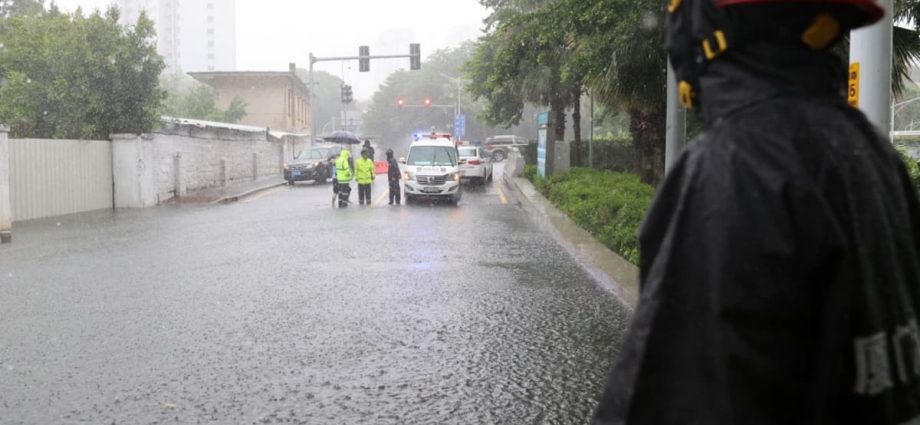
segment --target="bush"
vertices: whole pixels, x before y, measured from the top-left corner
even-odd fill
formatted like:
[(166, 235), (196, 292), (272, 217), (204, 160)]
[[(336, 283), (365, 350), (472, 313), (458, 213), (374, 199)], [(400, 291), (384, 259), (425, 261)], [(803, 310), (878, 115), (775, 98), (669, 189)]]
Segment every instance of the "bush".
[(638, 229), (654, 195), (654, 188), (641, 182), (636, 175), (577, 168), (568, 173), (553, 175), (546, 179), (535, 178), (535, 186), (555, 205), (576, 223), (590, 233), (607, 247), (634, 264), (638, 264), (639, 257), (638, 242)]
[(913, 185), (920, 195), (920, 163), (912, 158), (902, 151), (901, 152), (901, 157), (904, 162), (908, 172), (910, 178)]
[(537, 174), (537, 166), (532, 164), (527, 164), (524, 168), (522, 172), (522, 177), (532, 182), (533, 182)]
[[(623, 173), (630, 173), (634, 171), (635, 167), (635, 151), (632, 145), (631, 139), (625, 138), (619, 138), (615, 139), (598, 139), (594, 140), (593, 157), (593, 169), (613, 171)], [(572, 166), (581, 165), (587, 167), (589, 156), (589, 144), (587, 140), (584, 140), (581, 145), (581, 149), (576, 152), (574, 144), (571, 144), (571, 155), (573, 159), (578, 157), (579, 154), (584, 164), (577, 164), (573, 161)]]

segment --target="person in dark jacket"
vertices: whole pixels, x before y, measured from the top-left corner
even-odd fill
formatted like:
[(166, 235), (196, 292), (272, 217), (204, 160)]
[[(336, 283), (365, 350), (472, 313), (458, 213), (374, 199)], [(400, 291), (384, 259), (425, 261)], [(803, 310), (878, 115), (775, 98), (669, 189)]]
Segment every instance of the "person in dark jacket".
[(389, 195), (389, 205), (393, 205), (395, 200), (395, 205), (400, 205), (401, 201), (401, 194), (400, 181), (402, 177), (398, 161), (395, 159), (393, 150), (389, 148), (386, 152), (388, 167)]
[(366, 149), (369, 153), (369, 157), (372, 161), (375, 160), (375, 151), (371, 144), (370, 140), (366, 139), (363, 144), (362, 151)]
[(640, 231), (640, 300), (595, 417), (596, 424), (783, 424), (862, 424), (883, 425), (920, 424), (920, 205), (898, 154), (864, 115), (845, 101), (845, 65), (829, 50), (848, 30), (875, 22), (883, 12), (872, 0), (685, 0), (671, 3), (668, 52), (680, 80), (684, 104), (701, 110), (707, 129), (703, 136), (691, 144), (665, 179)]

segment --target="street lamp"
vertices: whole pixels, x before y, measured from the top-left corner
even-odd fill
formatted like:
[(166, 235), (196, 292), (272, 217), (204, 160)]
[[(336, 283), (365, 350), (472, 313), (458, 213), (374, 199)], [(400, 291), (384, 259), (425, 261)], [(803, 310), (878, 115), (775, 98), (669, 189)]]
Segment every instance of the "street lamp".
[(452, 77), (443, 73), (440, 73), (440, 76), (451, 81), (457, 85), (457, 95), (456, 102), (455, 117), (460, 115), (461, 112), (460, 107), (460, 101), (462, 89), (462, 78)]

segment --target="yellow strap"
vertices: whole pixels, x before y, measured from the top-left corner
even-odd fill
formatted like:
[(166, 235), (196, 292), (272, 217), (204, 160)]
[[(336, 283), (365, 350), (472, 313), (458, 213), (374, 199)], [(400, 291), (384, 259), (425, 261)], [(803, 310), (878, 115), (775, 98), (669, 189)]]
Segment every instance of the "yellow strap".
[(813, 49), (824, 49), (840, 35), (840, 22), (829, 13), (820, 13), (815, 19), (812, 25), (808, 27), (802, 35), (802, 42)]
[(684, 81), (680, 81), (679, 86), (679, 91), (680, 103), (687, 109), (693, 109), (693, 99), (694, 95), (692, 86), (688, 82)]
[(669, 13), (674, 13), (682, 3), (682, 0), (671, 0), (670, 5), (669, 3), (668, 9)]
[(723, 31), (722, 30), (718, 30), (714, 32), (714, 37), (717, 43), (717, 50), (713, 50), (709, 39), (704, 40), (702, 44), (703, 46), (705, 56), (708, 60), (712, 60), (727, 50), (728, 46), (727, 40)]

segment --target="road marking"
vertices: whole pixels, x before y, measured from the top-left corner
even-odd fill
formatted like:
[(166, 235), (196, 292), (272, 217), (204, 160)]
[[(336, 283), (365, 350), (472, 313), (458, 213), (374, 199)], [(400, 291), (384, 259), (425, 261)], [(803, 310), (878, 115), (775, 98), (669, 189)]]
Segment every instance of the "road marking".
[(493, 185), (495, 186), (494, 187), (499, 196), (501, 203), (504, 205), (508, 204), (508, 200), (498, 183), (497, 183)]
[(277, 187), (279, 188), (272, 189), (250, 197), (242, 202), (245, 203), (250, 203), (262, 198), (272, 195), (281, 191), (285, 189), (285, 187)]
[(377, 206), (382, 204), (382, 203), (386, 198), (388, 194), (388, 191), (386, 191), (383, 193), (374, 201), (373, 206)]

